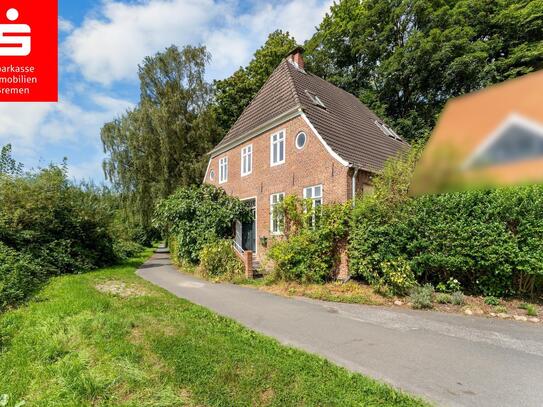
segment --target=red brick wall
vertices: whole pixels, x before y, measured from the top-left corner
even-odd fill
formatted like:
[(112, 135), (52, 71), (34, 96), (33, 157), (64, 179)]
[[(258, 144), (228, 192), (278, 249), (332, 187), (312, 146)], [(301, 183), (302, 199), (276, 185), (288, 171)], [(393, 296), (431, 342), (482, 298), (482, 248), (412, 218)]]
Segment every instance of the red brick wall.
[[(331, 156), (320, 141), (313, 133), (302, 117), (297, 117), (244, 143), (212, 159), (206, 174), (205, 182), (222, 187), (227, 193), (243, 199), (256, 197), (257, 203), (257, 257), (261, 259), (265, 249), (260, 246), (259, 238), (263, 236), (270, 237), (270, 195), (276, 193), (283, 192), (287, 195), (294, 194), (303, 196), (303, 188), (323, 184), (323, 203), (343, 202), (351, 197), (351, 179), (348, 173), (349, 169)], [(277, 166), (270, 167), (270, 141), (271, 135), (283, 129), (286, 129), (286, 154), (285, 163)], [(253, 169), (251, 174), (241, 177), (241, 149), (249, 144), (253, 144)], [(228, 156), (228, 179), (227, 183), (219, 184), (219, 159)], [(307, 134), (307, 140), (304, 148), (300, 150), (296, 149), (295, 140), (296, 136), (301, 130)], [(211, 169), (216, 173), (213, 182), (209, 177)]]

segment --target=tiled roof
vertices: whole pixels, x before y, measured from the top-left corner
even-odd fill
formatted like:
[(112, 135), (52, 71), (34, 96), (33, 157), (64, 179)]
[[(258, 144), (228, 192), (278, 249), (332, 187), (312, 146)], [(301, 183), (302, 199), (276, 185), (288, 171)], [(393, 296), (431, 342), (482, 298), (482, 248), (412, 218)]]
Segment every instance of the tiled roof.
[[(341, 158), (359, 168), (374, 172), (380, 171), (388, 158), (408, 149), (409, 145), (386, 134), (375, 123), (382, 120), (354, 96), (315, 75), (299, 69), (286, 59), (279, 65), (224, 138), (212, 152), (219, 151), (229, 144), (235, 145), (237, 140), (243, 140), (245, 135), (265, 123), (299, 106), (327, 145)], [(325, 107), (318, 106), (312, 99), (311, 95), (316, 95), (323, 103)]]

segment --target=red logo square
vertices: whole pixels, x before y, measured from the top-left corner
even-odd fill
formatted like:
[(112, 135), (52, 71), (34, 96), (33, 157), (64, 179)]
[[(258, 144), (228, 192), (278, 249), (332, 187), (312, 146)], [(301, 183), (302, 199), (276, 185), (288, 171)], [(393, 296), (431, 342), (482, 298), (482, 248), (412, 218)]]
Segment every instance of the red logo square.
[(26, 0), (9, 0), (0, 2), (0, 102), (58, 102), (58, 0), (42, 0), (38, 2)]

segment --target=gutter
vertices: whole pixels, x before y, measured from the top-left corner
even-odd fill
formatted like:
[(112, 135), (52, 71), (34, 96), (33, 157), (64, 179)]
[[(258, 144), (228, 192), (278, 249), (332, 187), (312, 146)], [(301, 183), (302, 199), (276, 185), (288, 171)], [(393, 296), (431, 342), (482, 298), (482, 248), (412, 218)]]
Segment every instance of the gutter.
[(351, 167), (355, 169), (354, 170), (352, 178), (352, 204), (354, 208), (356, 201), (356, 185), (357, 177), (359, 170), (359, 168), (353, 166)]

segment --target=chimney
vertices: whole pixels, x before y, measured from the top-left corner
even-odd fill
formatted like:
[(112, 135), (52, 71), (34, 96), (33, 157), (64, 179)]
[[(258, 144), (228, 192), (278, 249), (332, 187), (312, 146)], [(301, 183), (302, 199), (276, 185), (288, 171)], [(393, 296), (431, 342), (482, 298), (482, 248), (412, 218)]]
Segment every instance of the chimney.
[(288, 60), (295, 65), (298, 69), (303, 70), (304, 70), (305, 66), (303, 55), (304, 50), (302, 46), (297, 46), (295, 49), (290, 52), (288, 56)]

